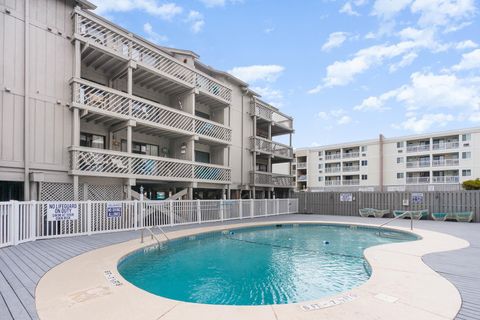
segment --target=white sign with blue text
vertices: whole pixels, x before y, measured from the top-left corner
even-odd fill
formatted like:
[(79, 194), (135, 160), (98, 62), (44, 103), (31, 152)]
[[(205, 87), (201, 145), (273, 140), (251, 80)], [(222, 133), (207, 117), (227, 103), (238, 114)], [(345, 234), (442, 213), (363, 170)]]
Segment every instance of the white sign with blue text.
[(78, 203), (49, 203), (47, 206), (47, 221), (53, 221), (74, 220), (78, 219)]
[(120, 203), (110, 202), (108, 203), (107, 204), (107, 217), (109, 218), (113, 218), (120, 217), (122, 214), (123, 209), (122, 208), (122, 204)]

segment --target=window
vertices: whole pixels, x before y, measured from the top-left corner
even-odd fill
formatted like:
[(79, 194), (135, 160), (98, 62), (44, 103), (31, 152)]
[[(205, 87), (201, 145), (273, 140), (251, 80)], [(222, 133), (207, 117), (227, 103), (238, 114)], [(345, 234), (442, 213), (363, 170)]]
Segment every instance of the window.
[(366, 160), (362, 160), (361, 162), (361, 166), (367, 166), (368, 165), (368, 161)]
[(462, 152), (462, 159), (470, 159), (471, 157), (471, 152)]
[(466, 177), (467, 176), (471, 176), (471, 170), (469, 169), (466, 169), (462, 170), (462, 176)]
[(210, 119), (210, 115), (204, 112), (203, 112), (196, 110), (195, 111), (195, 115), (202, 118), (206, 119)]
[(323, 177), (319, 176), (318, 179), (319, 182), (322, 182), (323, 181)]
[(366, 152), (367, 150), (367, 146), (362, 146), (361, 148), (361, 152)]
[(403, 148), (404, 146), (404, 142), (403, 141), (401, 142), (397, 142), (397, 148)]
[[(210, 163), (210, 153), (201, 151), (195, 150), (195, 161), (197, 162), (206, 163)], [(266, 171), (266, 164), (264, 170), (260, 170), (256, 169), (259, 171)]]
[(462, 141), (470, 141), (471, 139), (471, 134), (463, 134), (462, 137)]
[(322, 156), (323, 155), (323, 151), (318, 151), (318, 156)]
[[(159, 147), (156, 145), (138, 142), (132, 142), (132, 153), (146, 155), (155, 156), (159, 156)], [(127, 152), (127, 142), (126, 140), (122, 140), (122, 146), (121, 148), (123, 152)]]
[(397, 157), (397, 164), (403, 163), (404, 162), (404, 158), (402, 157)]
[(105, 136), (98, 135), (87, 133), (82, 133), (84, 132), (80, 133), (80, 146), (87, 147), (102, 149), (105, 149)]
[(404, 173), (397, 173), (397, 179), (403, 179), (404, 177)]
[(368, 176), (366, 175), (362, 175), (361, 178), (363, 180), (367, 180), (368, 178)]
[(318, 169), (322, 169), (323, 168), (323, 164), (318, 164)]

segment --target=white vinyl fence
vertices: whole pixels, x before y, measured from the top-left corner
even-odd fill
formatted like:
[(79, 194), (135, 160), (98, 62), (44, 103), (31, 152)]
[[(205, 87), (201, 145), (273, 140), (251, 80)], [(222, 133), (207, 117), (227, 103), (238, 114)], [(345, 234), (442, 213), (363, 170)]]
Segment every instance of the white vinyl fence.
[(16, 201), (0, 202), (0, 247), (8, 246), (39, 239), (43, 239), (79, 235), (88, 235), (96, 233), (123, 231), (155, 226), (170, 226), (232, 220), (294, 213), (298, 213), (298, 199), (254, 199), (249, 200), (222, 200), (162, 201), (82, 201), (60, 202), (20, 202)]

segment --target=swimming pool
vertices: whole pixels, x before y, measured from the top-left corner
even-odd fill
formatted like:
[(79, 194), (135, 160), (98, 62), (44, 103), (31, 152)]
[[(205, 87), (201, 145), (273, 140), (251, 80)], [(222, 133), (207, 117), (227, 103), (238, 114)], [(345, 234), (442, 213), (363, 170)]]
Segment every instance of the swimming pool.
[(292, 303), (316, 299), (349, 290), (367, 281), (370, 276), (370, 269), (362, 254), (365, 249), (375, 245), (397, 242), (418, 240), (417, 235), (398, 231), (383, 231), (380, 236), (377, 228), (357, 226), (314, 224), (282, 224), (270, 226), (247, 228), (202, 234), (169, 241), (162, 245), (139, 250), (121, 259), (118, 265), (119, 272), (127, 280), (138, 287), (157, 295), (176, 300), (199, 303), (225, 305), (263, 305)]

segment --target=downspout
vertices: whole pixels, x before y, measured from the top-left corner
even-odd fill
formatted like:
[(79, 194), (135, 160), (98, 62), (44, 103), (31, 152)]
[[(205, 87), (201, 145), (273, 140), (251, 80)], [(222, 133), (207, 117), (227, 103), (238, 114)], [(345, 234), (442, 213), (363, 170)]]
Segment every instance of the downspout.
[(29, 104), (29, 75), (29, 33), (29, 0), (25, 0), (25, 14), (24, 21), (25, 19), (24, 36), (24, 103), (24, 200), (30, 200), (30, 181), (29, 177), (30, 169), (30, 156), (29, 133), (29, 112), (28, 108)]

